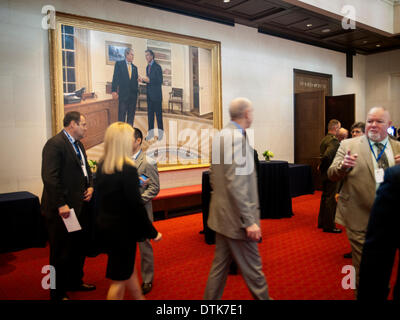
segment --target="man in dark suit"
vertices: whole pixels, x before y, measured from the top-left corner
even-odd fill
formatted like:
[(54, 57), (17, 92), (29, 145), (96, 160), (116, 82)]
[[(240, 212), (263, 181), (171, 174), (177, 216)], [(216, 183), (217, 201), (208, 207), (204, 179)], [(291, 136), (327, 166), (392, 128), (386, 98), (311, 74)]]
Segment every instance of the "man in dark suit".
[(338, 132), (341, 127), (340, 121), (333, 119), (328, 122), (328, 133), (322, 140), (320, 146), (320, 164), (319, 169), (322, 181), (322, 194), (320, 203), (320, 207), (318, 219), (318, 228), (322, 228), (324, 232), (335, 233), (340, 233), (341, 229), (336, 228), (335, 223), (336, 202), (335, 197), (337, 190), (337, 182), (334, 182), (328, 179), (327, 172), (335, 156), (336, 152), (339, 147), (339, 141), (337, 137)]
[[(389, 285), (396, 252), (400, 247), (400, 239), (398, 231), (398, 227), (400, 224), (400, 216), (398, 210), (398, 197), (400, 193), (400, 166), (396, 165), (385, 170), (384, 181), (377, 190), (376, 197), (371, 212), (361, 260), (358, 296), (358, 300), (371, 300), (378, 301), (387, 299), (389, 291)], [(397, 271), (397, 279), (393, 294), (393, 299), (399, 301), (400, 299), (400, 264)]]
[(118, 113), (118, 121), (125, 122), (133, 125), (135, 116), (138, 92), (138, 74), (137, 67), (132, 63), (134, 55), (132, 49), (128, 47), (125, 51), (125, 60), (117, 61), (115, 65), (112, 83), (112, 97), (119, 100)]
[[(142, 148), (143, 134), (138, 128), (134, 128), (134, 137), (133, 156), (140, 180), (142, 175), (144, 175), (148, 178), (145, 182), (141, 181), (140, 189), (141, 197), (145, 207), (149, 219), (152, 223), (154, 219), (153, 215), (152, 199), (157, 196), (160, 190), (159, 176), (156, 161), (146, 155)], [(139, 244), (141, 263), (142, 289), (143, 294), (147, 294), (152, 290), (154, 273), (154, 258), (152, 245), (149, 239), (145, 239), (144, 241), (140, 241)]]
[(162, 91), (163, 75), (161, 66), (154, 60), (154, 52), (151, 50), (146, 50), (145, 53), (146, 60), (148, 64), (146, 68), (146, 77), (140, 78), (138, 79), (147, 84), (147, 98), (148, 126), (148, 134), (145, 139), (148, 140), (152, 139), (154, 136), (154, 117), (158, 118), (157, 119), (158, 133), (158, 140), (161, 140), (163, 137), (163, 131), (162, 108)]
[[(48, 231), (50, 248), (50, 265), (55, 266), (56, 276), (56, 289), (50, 290), (50, 298), (56, 300), (68, 299), (66, 291), (85, 291), (94, 290), (96, 286), (83, 283), (83, 269), (88, 241), (89, 210), (88, 205), (93, 193), (93, 184), (91, 171), (88, 164), (84, 146), (79, 140), (85, 136), (87, 129), (85, 117), (78, 112), (68, 112), (64, 118), (64, 129), (55, 136), (48, 140), (43, 149), (42, 158), (42, 178), (44, 186), (41, 203), (42, 211), (45, 217)], [(82, 230), (68, 233), (63, 220), (70, 217), (70, 209), (74, 209)]]

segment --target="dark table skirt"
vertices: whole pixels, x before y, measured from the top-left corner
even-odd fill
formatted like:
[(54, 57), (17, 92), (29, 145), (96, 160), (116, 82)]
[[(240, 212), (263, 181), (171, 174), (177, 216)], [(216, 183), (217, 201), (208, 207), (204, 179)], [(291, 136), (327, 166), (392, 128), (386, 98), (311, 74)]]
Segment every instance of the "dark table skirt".
[[(312, 194), (314, 190), (311, 171), (311, 167), (308, 165), (289, 164), (285, 161), (260, 161), (258, 173), (258, 181), (260, 208), (260, 217), (263, 219), (269, 219), (288, 218), (293, 216), (291, 198), (301, 195), (308, 194)], [(206, 243), (211, 244), (215, 242), (215, 233), (207, 225), (211, 195), (211, 189), (208, 171), (204, 171), (202, 177), (202, 201), (203, 223), (205, 238)]]
[(28, 192), (15, 192), (13, 193), (0, 194), (0, 217), (1, 221), (0, 226), (0, 252), (9, 252), (28, 248), (39, 247), (44, 247), (46, 243), (47, 237), (44, 220), (41, 214), (39, 199), (38, 197)]

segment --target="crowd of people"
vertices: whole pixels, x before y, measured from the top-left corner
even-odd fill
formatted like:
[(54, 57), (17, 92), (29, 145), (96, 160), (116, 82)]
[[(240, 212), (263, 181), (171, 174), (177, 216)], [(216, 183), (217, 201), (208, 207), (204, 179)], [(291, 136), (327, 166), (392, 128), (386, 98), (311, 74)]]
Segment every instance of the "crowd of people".
[[(153, 275), (153, 251), (149, 239), (160, 240), (162, 236), (152, 225), (153, 217), (151, 201), (159, 192), (158, 170), (155, 161), (145, 155), (141, 150), (143, 135), (141, 131), (124, 122), (116, 122), (110, 125), (106, 131), (104, 142), (104, 153), (99, 163), (95, 183), (88, 163), (84, 145), (80, 142), (87, 130), (86, 118), (78, 112), (73, 111), (66, 114), (64, 120), (64, 129), (45, 144), (42, 157), (42, 177), (44, 185), (42, 200), (42, 210), (46, 218), (50, 249), (50, 263), (56, 269), (56, 287), (50, 290), (50, 297), (54, 300), (68, 300), (67, 291), (88, 291), (96, 289), (95, 285), (83, 282), (83, 266), (91, 241), (92, 208), (89, 204), (96, 189), (96, 205), (97, 211), (95, 225), (97, 250), (108, 255), (106, 277), (112, 280), (106, 299), (123, 299), (126, 286), (135, 299), (144, 299), (143, 295), (151, 291)], [(70, 233), (62, 221), (71, 217), (71, 209), (73, 209), (81, 229)], [(141, 253), (142, 275), (143, 283), (140, 289), (136, 269), (134, 265), (137, 242)]]
[[(96, 230), (98, 249), (108, 255), (106, 276), (111, 282), (106, 299), (123, 299), (126, 287), (135, 299), (144, 299), (144, 295), (152, 290), (154, 268), (153, 251), (150, 239), (157, 241), (163, 237), (154, 227), (151, 201), (160, 191), (157, 163), (141, 150), (143, 138), (142, 132), (128, 123), (120, 121), (111, 124), (105, 132), (104, 149), (94, 180), (88, 163), (84, 145), (79, 141), (86, 135), (87, 127), (85, 116), (75, 111), (65, 114), (63, 130), (47, 141), (43, 149), (42, 176), (44, 185), (42, 204), (49, 236), (50, 252), (50, 264), (56, 268), (56, 288), (51, 290), (50, 297), (55, 300), (68, 299), (67, 291), (87, 291), (96, 289), (95, 285), (83, 282), (83, 267), (88, 248), (86, 244), (90, 243), (91, 204), (94, 193), (96, 198)], [(318, 223), (323, 232), (340, 233), (341, 229), (336, 227), (335, 222), (344, 226), (352, 251), (346, 255), (351, 256), (356, 276), (356, 293), (359, 299), (386, 299), (389, 291), (388, 284), (395, 253), (399, 245), (394, 228), (400, 217), (393, 210), (400, 183), (400, 142), (388, 136), (387, 129), (391, 126), (390, 113), (380, 106), (369, 110), (365, 123), (357, 122), (350, 128), (351, 138), (338, 120), (332, 119), (328, 125), (328, 134), (320, 143), (321, 162), (319, 167), (323, 185)], [(213, 191), (209, 211), (208, 226), (216, 232), (215, 254), (209, 274), (204, 295), (205, 300), (221, 299), (232, 261), (237, 265), (253, 297), (260, 300), (271, 300), (257, 244), (262, 241), (257, 180), (255, 167), (254, 150), (249, 143), (246, 131), (250, 128), (253, 120), (253, 109), (251, 101), (245, 98), (237, 98), (230, 103), (229, 110), (231, 121), (213, 138), (213, 160), (210, 169), (210, 181)], [(80, 231), (68, 232), (63, 220), (75, 215), (81, 227)], [(135, 265), (137, 242), (140, 248), (142, 285), (140, 286)], [(395, 297), (400, 299), (400, 286), (397, 284)]]

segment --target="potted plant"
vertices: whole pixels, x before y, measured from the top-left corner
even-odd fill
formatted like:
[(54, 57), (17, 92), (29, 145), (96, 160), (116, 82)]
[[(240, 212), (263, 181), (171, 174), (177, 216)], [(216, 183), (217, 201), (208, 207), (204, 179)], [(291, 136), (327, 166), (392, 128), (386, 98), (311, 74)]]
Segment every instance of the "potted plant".
[(92, 172), (95, 173), (97, 170), (97, 161), (88, 159), (88, 163), (90, 167)]
[(267, 150), (265, 151), (264, 151), (263, 155), (265, 159), (265, 161), (269, 161), (271, 160), (269, 159), (274, 157), (274, 153), (271, 151)]

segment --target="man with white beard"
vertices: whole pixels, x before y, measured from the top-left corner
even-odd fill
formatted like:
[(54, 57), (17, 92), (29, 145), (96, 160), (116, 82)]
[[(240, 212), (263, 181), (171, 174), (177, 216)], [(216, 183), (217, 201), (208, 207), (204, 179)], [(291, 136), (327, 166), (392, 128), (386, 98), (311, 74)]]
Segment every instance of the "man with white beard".
[(356, 273), (356, 284), (358, 288), (359, 269), (370, 213), (375, 197), (376, 191), (383, 180), (385, 168), (400, 164), (400, 143), (394, 140), (388, 138), (387, 130), (391, 124), (390, 115), (388, 111), (381, 107), (374, 107), (368, 112), (366, 124), (366, 135), (361, 136), (351, 139), (347, 139), (342, 141), (332, 164), (328, 170), (328, 177), (333, 181), (338, 181), (343, 180), (343, 185), (341, 189), (337, 206), (343, 217), (346, 228), (346, 232), (352, 248), (352, 260)]

